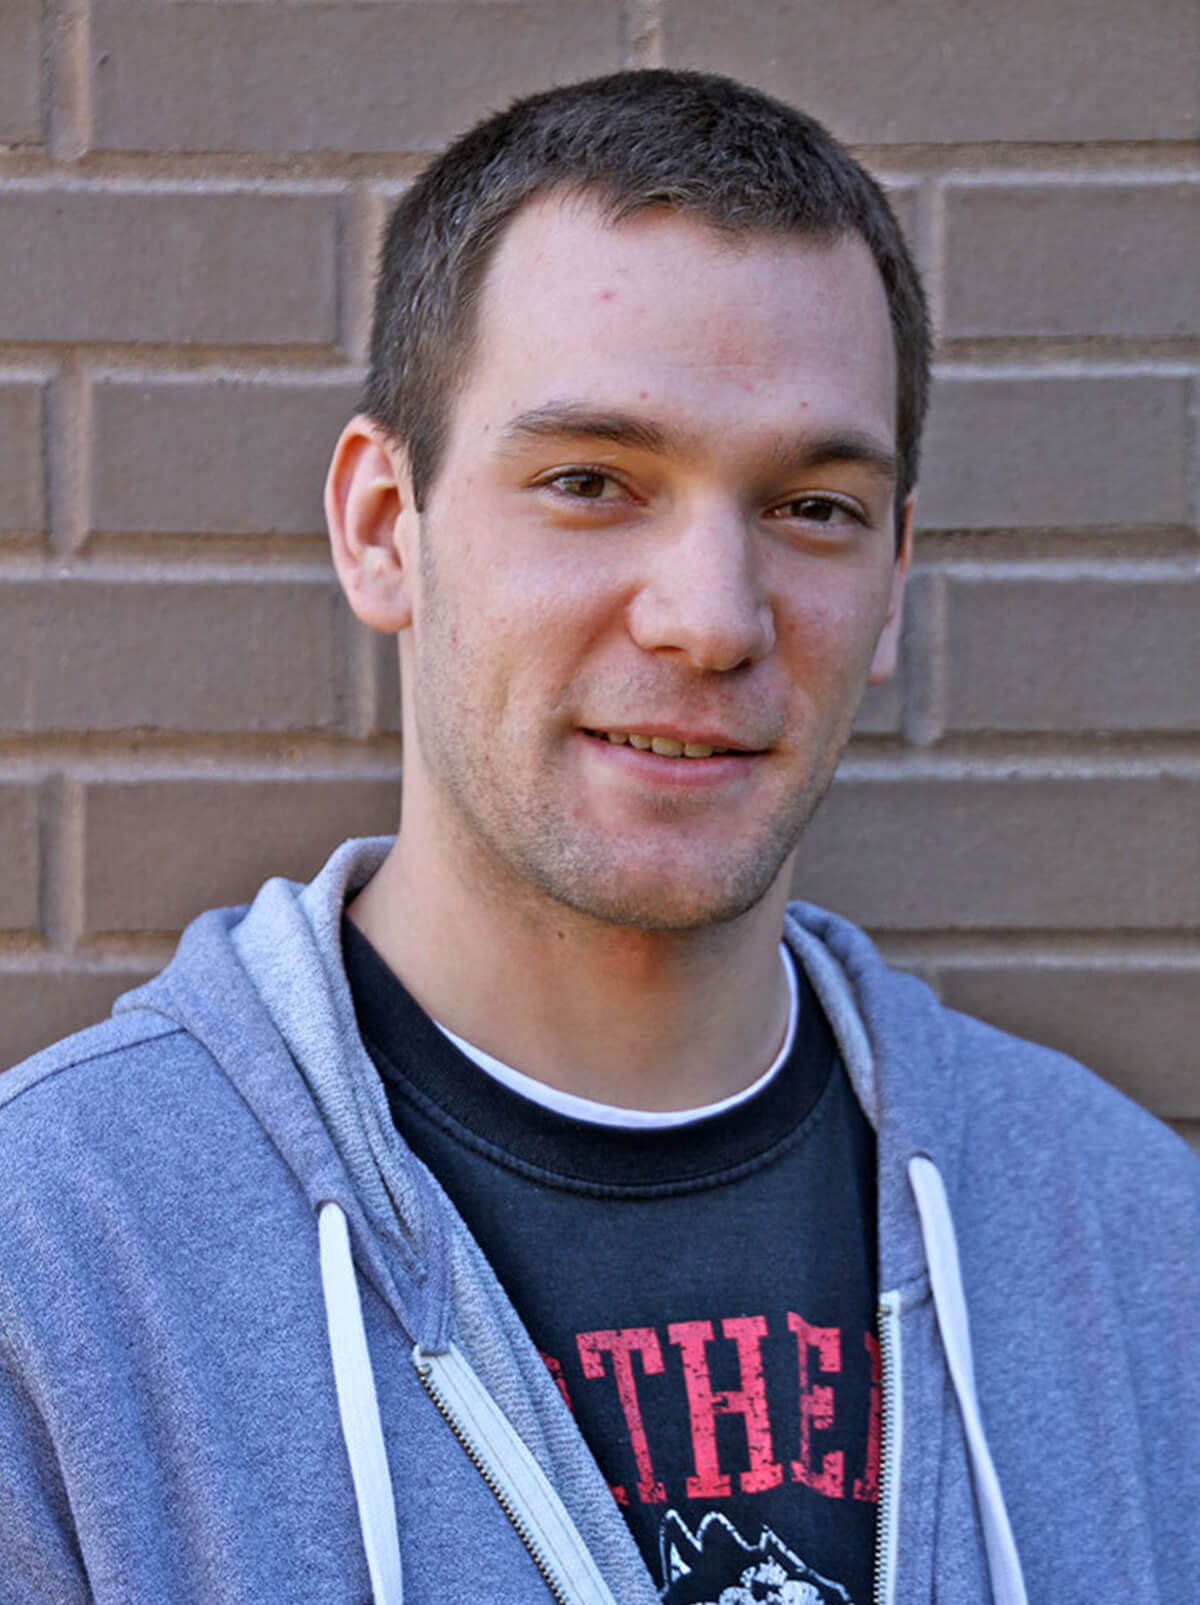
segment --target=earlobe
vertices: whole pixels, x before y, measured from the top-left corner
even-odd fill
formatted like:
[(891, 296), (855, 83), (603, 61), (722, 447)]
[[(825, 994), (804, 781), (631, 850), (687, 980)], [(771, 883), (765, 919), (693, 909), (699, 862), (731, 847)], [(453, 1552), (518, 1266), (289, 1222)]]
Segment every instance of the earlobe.
[(891, 577), (891, 586), (887, 612), (877, 644), (868, 677), (868, 685), (875, 685), (885, 682), (894, 674), (897, 665), (903, 620), (903, 601), (912, 555), (913, 518), (916, 494), (914, 489), (905, 500), (903, 511), (903, 526)]
[(410, 624), (412, 611), (410, 588), (415, 551), (409, 526), (416, 521), (404, 455), (377, 422), (359, 413), (345, 426), (335, 448), (325, 485), (325, 511), (335, 569), (351, 609), (364, 624), (383, 633), (395, 634)]

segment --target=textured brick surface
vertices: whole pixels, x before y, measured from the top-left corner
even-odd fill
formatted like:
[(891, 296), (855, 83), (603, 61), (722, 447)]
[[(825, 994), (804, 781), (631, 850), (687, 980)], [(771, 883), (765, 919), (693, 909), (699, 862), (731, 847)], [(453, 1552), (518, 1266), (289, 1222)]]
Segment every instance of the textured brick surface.
[(1112, 184), (949, 187), (946, 199), (946, 295), (943, 333), (949, 336), (1069, 335), (1184, 336), (1200, 329), (1200, 184)]
[(265, 731), (331, 727), (336, 717), (335, 592), (331, 579), (304, 581), (80, 581), (0, 583), (0, 625), (7, 648), (0, 658), (0, 731), (115, 731), (129, 726), (194, 731)]
[(0, 530), (42, 531), (45, 524), (45, 499), (44, 404), (43, 387), (38, 383), (0, 381)]
[(36, 142), (42, 138), (40, 101), (42, 49), (41, 31), (42, 7), (38, 0), (4, 0), (0, 18), (0, 144)]
[(836, 785), (802, 840), (795, 894), (834, 908), (876, 929), (1167, 928), (1200, 926), (1200, 783), (1179, 777), (1037, 778), (1019, 774), (1009, 779), (844, 780)]
[(857, 734), (897, 736), (903, 726), (904, 707), (914, 673), (919, 673), (919, 658), (924, 649), (923, 631), (921, 626), (923, 595), (927, 577), (919, 570), (910, 575), (906, 591), (901, 649), (896, 670), (891, 679), (879, 685), (867, 689), (854, 726)]
[(942, 377), (936, 386), (923, 462), (917, 521), (925, 527), (945, 529), (1142, 526), (1191, 524), (1193, 513), (1190, 485), (1190, 390), (1187, 379), (1146, 374), (1064, 377)]
[(622, 11), (618, 0), (492, 0), (474, 4), (440, 0), (404, 4), (211, 4), (183, 6), (100, 0), (95, 9), (95, 143), (98, 148), (190, 150), (430, 150), (474, 120), (485, 107), (499, 108), (521, 93), (617, 68), (622, 62)]
[(1186, 139), (1200, 130), (1200, 102), (1195, 91), (1200, 64), (1200, 12), (1180, 0), (1151, 0), (1140, 7), (1114, 0), (1009, 0), (997, 6), (950, 4), (945, 0), (845, 0), (836, 5), (800, 5), (794, 0), (663, 0), (663, 33), (668, 61), (732, 73), (758, 83), (827, 121), (846, 140), (865, 143)]
[(4, 272), (0, 276), (0, 339), (52, 341), (140, 341), (216, 344), (332, 344), (338, 335), (335, 260), (337, 201), (332, 195), (266, 194), (87, 187), (42, 191), (24, 184), (0, 191), (0, 238), (4, 247)]
[(916, 183), (910, 181), (885, 179), (884, 183), (890, 205), (922, 272), (927, 271), (929, 264), (922, 254), (918, 228), (919, 189)]
[(950, 728), (1012, 730), (1200, 730), (1200, 582), (1181, 578), (1150, 581), (1124, 578), (1118, 569), (1103, 577), (1067, 573), (1049, 579), (1030, 575), (976, 579), (947, 575), (947, 723)]
[(400, 687), (397, 644), (394, 637), (375, 635), (373, 649), (376, 654), (376, 683), (378, 687), (377, 729), (387, 732), (398, 732), (402, 729)]
[(1200, 966), (1153, 968), (1107, 965), (1083, 966), (1057, 963), (1006, 966), (994, 969), (952, 968), (944, 973), (942, 992), (948, 1004), (1072, 1054), (1166, 1119), (1200, 1119), (1200, 1077), (1197, 1073), (1197, 1043), (1200, 1039)]
[(85, 811), (85, 899), (87, 928), (92, 931), (175, 930), (206, 907), (249, 900), (267, 875), (278, 874), (304, 880), (312, 875), (335, 845), (345, 837), (394, 831), (399, 811), (399, 781), (338, 776), (234, 781), (204, 778), (101, 784), (88, 788)]
[(77, 971), (66, 968), (59, 970), (14, 971), (0, 970), (0, 1070), (6, 1069), (48, 1044), (106, 1017), (115, 998), (148, 977), (148, 971)]
[(357, 383), (289, 383), (191, 379), (162, 381), (99, 381), (94, 388), (94, 421), (92, 523), (95, 530), (250, 535), (271, 532), (302, 534), (323, 533), (322, 488), (334, 441), (355, 406)]
[(1196, 1154), (1200, 1157), (1200, 1121), (1185, 1120), (1187, 1121), (1171, 1121), (1172, 1127), (1189, 1145)]
[(0, 881), (0, 930), (35, 930), (39, 923), (39, 897), (40, 851), (37, 792), (32, 787), (0, 780), (0, 862), (5, 866)]

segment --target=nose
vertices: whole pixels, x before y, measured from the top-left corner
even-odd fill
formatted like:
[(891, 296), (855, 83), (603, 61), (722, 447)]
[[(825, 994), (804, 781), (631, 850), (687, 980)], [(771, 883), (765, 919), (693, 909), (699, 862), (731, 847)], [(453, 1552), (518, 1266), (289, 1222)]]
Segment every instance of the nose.
[(737, 509), (727, 508), (690, 514), (673, 533), (661, 532), (663, 538), (654, 542), (649, 568), (631, 604), (627, 623), (635, 643), (645, 651), (682, 653), (697, 670), (727, 672), (768, 656), (776, 641), (775, 617), (764, 583), (756, 538)]

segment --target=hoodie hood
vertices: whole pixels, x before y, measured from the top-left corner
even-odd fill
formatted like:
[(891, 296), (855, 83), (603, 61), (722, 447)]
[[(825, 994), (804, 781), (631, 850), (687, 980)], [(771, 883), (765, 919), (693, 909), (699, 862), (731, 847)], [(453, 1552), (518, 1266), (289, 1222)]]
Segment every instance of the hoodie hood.
[[(391, 844), (381, 839), (346, 842), (306, 888), (277, 877), (267, 881), (250, 907), (208, 911), (188, 926), (172, 961), (160, 975), (117, 1001), (114, 1014), (146, 1009), (161, 1014), (199, 1040), (234, 1083), (317, 1212), (327, 1202), (337, 1203), (347, 1219), (359, 1269), (396, 1311), (413, 1340), (437, 1353), (447, 1345), (453, 1253), (433, 1178), (405, 1151), (392, 1126), (383, 1086), (359, 1039), (351, 998), (340, 960), (340, 921), (345, 903), (373, 875)], [(297, 1075), (309, 1096), (297, 1097)]]
[[(409, 1292), (401, 1301), (425, 1348), (444, 1346), (446, 1285), (437, 1285), (448, 1249), (440, 1207), (429, 1207), (438, 1188), (397, 1139), (381, 1081), (362, 1045), (341, 957), (340, 925), (344, 907), (384, 862), (391, 838), (348, 840), (306, 887), (277, 877), (266, 882), (250, 907), (208, 911), (186, 928), (174, 959), (159, 976), (118, 1000), (113, 1013), (153, 1009), (201, 1041), (241, 1092), (317, 1209), (325, 1201), (337, 1202), (347, 1214), (356, 1249), (385, 1293), (398, 1273)], [(880, 1266), (883, 1286), (900, 1286), (921, 1272), (923, 1261), (918, 1217), (908, 1186), (884, 1187), (886, 1172), (901, 1180), (912, 1155), (929, 1154), (950, 1180), (956, 1167), (954, 1082), (948, 1068), (943, 1011), (924, 983), (887, 969), (871, 941), (851, 923), (812, 905), (794, 902), (789, 909), (784, 938), (803, 965), (827, 1013), (858, 1099), (878, 1136), (881, 1165), (882, 1238), (891, 1246), (892, 1263)], [(301, 1119), (293, 1092), (297, 1072), (312, 1101)], [(385, 1265), (368, 1246), (369, 1239), (386, 1246)]]
[[(382, 1083), (361, 1042), (341, 956), (340, 925), (345, 905), (378, 869), (391, 845), (390, 837), (346, 841), (307, 887), (279, 878), (268, 880), (250, 907), (209, 911), (187, 927), (173, 960), (158, 977), (118, 1000), (114, 1013), (153, 1009), (201, 1041), (249, 1104), (313, 1204), (336, 1201), (347, 1215), (356, 1259), (424, 1347), (437, 1351), (448, 1341), (448, 1281), (456, 1270), (456, 1247), (445, 1231), (440, 1189), (396, 1136)], [(904, 1173), (914, 1154), (933, 1157), (953, 1196), (961, 1118), (943, 1010), (924, 983), (888, 969), (870, 940), (852, 924), (813, 905), (791, 904), (784, 937), (806, 970), (833, 1027), (852, 1086), (879, 1139), (881, 1286), (899, 1288), (922, 1276), (924, 1259), (919, 1216)], [(309, 1095), (307, 1107), (294, 1097), (297, 1073)]]

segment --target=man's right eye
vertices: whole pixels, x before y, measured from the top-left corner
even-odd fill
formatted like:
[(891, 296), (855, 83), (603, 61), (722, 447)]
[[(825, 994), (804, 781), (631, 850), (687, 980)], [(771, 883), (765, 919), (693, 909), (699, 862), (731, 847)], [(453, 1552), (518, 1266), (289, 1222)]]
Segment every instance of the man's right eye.
[(582, 500), (593, 501), (601, 500), (607, 491), (616, 488), (609, 476), (599, 471), (586, 469), (574, 469), (557, 474), (547, 483), (570, 497)]

